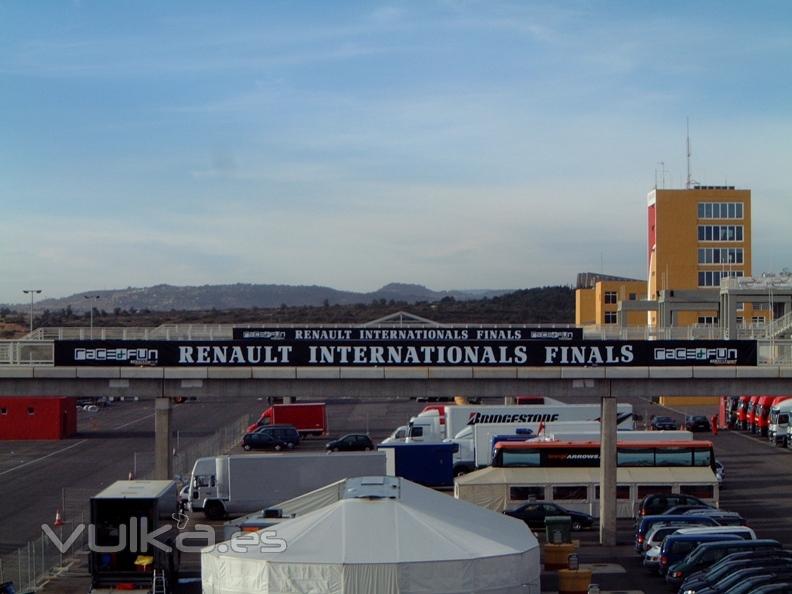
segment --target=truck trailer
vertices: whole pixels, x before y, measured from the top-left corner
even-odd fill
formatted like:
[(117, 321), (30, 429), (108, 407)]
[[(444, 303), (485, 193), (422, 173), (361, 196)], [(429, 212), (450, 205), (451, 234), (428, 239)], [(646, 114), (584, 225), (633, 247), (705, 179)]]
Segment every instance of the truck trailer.
[[(159, 584), (169, 591), (168, 580), (175, 584), (179, 567), (179, 550), (174, 546), (178, 532), (178, 490), (176, 481), (160, 480), (117, 481), (90, 499), (90, 519), (95, 531), (94, 543), (89, 548), (88, 559), (91, 578), (91, 594), (100, 594), (119, 591), (148, 593), (152, 591), (155, 573), (163, 580)], [(154, 538), (155, 534), (158, 546), (151, 543), (148, 537)]]
[[(482, 423), (497, 424), (511, 424), (536, 429), (541, 424), (564, 422), (599, 421), (602, 407), (598, 404), (569, 404), (545, 405), (495, 405), (445, 406), (444, 424), (440, 423), (440, 416), (436, 410), (426, 411), (410, 420), (407, 442), (437, 442), (454, 438), (467, 427)], [(634, 424), (632, 405), (620, 402), (617, 406), (617, 423), (621, 429), (634, 429)]]
[(386, 474), (385, 454), (381, 452), (291, 453), (283, 454), (250, 454), (209, 457), (196, 460), (191, 477), (190, 507), (192, 511), (201, 511), (208, 519), (219, 519), (228, 515), (240, 515), (260, 510), (339, 480), (352, 477)]
[(262, 426), (278, 424), (284, 424), (293, 425), (303, 438), (308, 435), (319, 436), (326, 435), (328, 431), (326, 408), (326, 404), (322, 402), (311, 403), (274, 404), (262, 412), (258, 420), (247, 428), (248, 433), (252, 432)]

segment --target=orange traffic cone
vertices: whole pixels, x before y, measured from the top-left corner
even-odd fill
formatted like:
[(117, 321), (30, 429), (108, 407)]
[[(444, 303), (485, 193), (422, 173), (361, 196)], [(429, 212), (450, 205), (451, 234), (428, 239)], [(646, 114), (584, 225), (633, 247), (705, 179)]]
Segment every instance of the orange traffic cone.
[(59, 510), (56, 510), (56, 514), (54, 522), (54, 526), (59, 527), (59, 526), (63, 526), (65, 522), (62, 518)]

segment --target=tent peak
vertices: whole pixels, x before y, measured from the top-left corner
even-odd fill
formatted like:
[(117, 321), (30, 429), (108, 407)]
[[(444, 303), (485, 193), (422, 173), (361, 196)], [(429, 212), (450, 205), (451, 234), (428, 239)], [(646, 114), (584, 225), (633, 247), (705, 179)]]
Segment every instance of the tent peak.
[(400, 499), (400, 480), (398, 477), (382, 476), (367, 476), (347, 479), (345, 489), (341, 499)]

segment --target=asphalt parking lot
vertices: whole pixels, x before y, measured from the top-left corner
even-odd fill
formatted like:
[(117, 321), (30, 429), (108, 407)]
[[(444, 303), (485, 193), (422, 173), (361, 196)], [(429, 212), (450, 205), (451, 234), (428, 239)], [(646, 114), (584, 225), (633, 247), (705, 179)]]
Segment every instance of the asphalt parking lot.
[[(49, 474), (45, 479), (38, 473), (38, 484), (26, 483), (26, 502), (43, 508), (47, 521), (51, 513), (47, 489), (58, 491), (61, 485), (80, 485), (84, 480), (78, 462), (102, 460), (108, 467), (102, 477), (107, 482), (126, 477), (132, 449), (153, 445), (150, 403), (137, 403), (101, 412), (102, 421), (81, 421), (81, 436), (65, 442), (15, 442), (14, 459), (7, 457), (5, 448), (0, 453), (0, 472), (6, 472), (21, 464), (30, 463), (27, 470)], [(777, 539), (792, 549), (792, 502), (785, 496), (792, 474), (792, 450), (777, 449), (756, 437), (737, 432), (722, 431), (717, 435), (700, 433), (700, 437), (713, 440), (718, 458), (726, 464), (727, 476), (720, 498), (722, 508), (740, 512), (760, 537)], [(600, 547), (596, 531), (575, 533), (581, 544), (579, 552), (581, 562), (594, 568), (594, 582), (599, 584), (602, 591), (642, 591), (650, 594), (670, 592), (663, 581), (645, 572), (632, 547), (632, 520), (619, 520), (616, 547)], [(425, 403), (403, 400), (385, 400), (369, 401), (346, 400), (328, 402), (329, 438), (309, 438), (301, 444), (300, 449), (323, 449), (327, 439), (349, 432), (368, 432), (375, 441), (379, 441), (422, 409)], [(195, 438), (218, 422), (218, 404), (196, 402), (178, 408), (176, 425), (193, 432)], [(41, 591), (61, 594), (84, 593), (88, 579), (85, 566), (78, 565)], [(667, 414), (681, 420), (687, 412), (712, 414), (712, 410), (667, 409), (637, 398), (633, 403), (636, 412), (648, 419), (649, 414)], [(232, 403), (223, 406), (223, 418), (231, 419), (242, 413), (257, 414), (264, 405), (254, 402)], [(557, 590), (556, 572), (546, 572), (542, 577), (542, 590), (549, 593)], [(12, 491), (7, 484), (0, 485), (3, 501), (8, 500)], [(86, 437), (92, 431), (100, 434), (100, 438)], [(6, 522), (0, 521), (0, 540)], [(242, 453), (237, 445), (233, 451)]]

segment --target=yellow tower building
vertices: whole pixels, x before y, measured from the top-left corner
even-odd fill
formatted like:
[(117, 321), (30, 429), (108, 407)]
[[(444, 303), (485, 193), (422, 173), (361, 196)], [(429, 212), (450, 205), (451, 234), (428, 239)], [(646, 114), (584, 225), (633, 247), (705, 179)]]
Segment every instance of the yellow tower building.
[[(648, 260), (647, 299), (656, 299), (661, 291), (709, 289), (719, 290), (721, 277), (751, 276), (751, 190), (738, 190), (731, 186), (696, 186), (688, 189), (656, 189), (648, 194)], [(717, 324), (717, 311), (690, 311), (679, 313), (673, 325)], [(657, 321), (655, 313), (649, 313), (649, 323), (655, 325)]]

